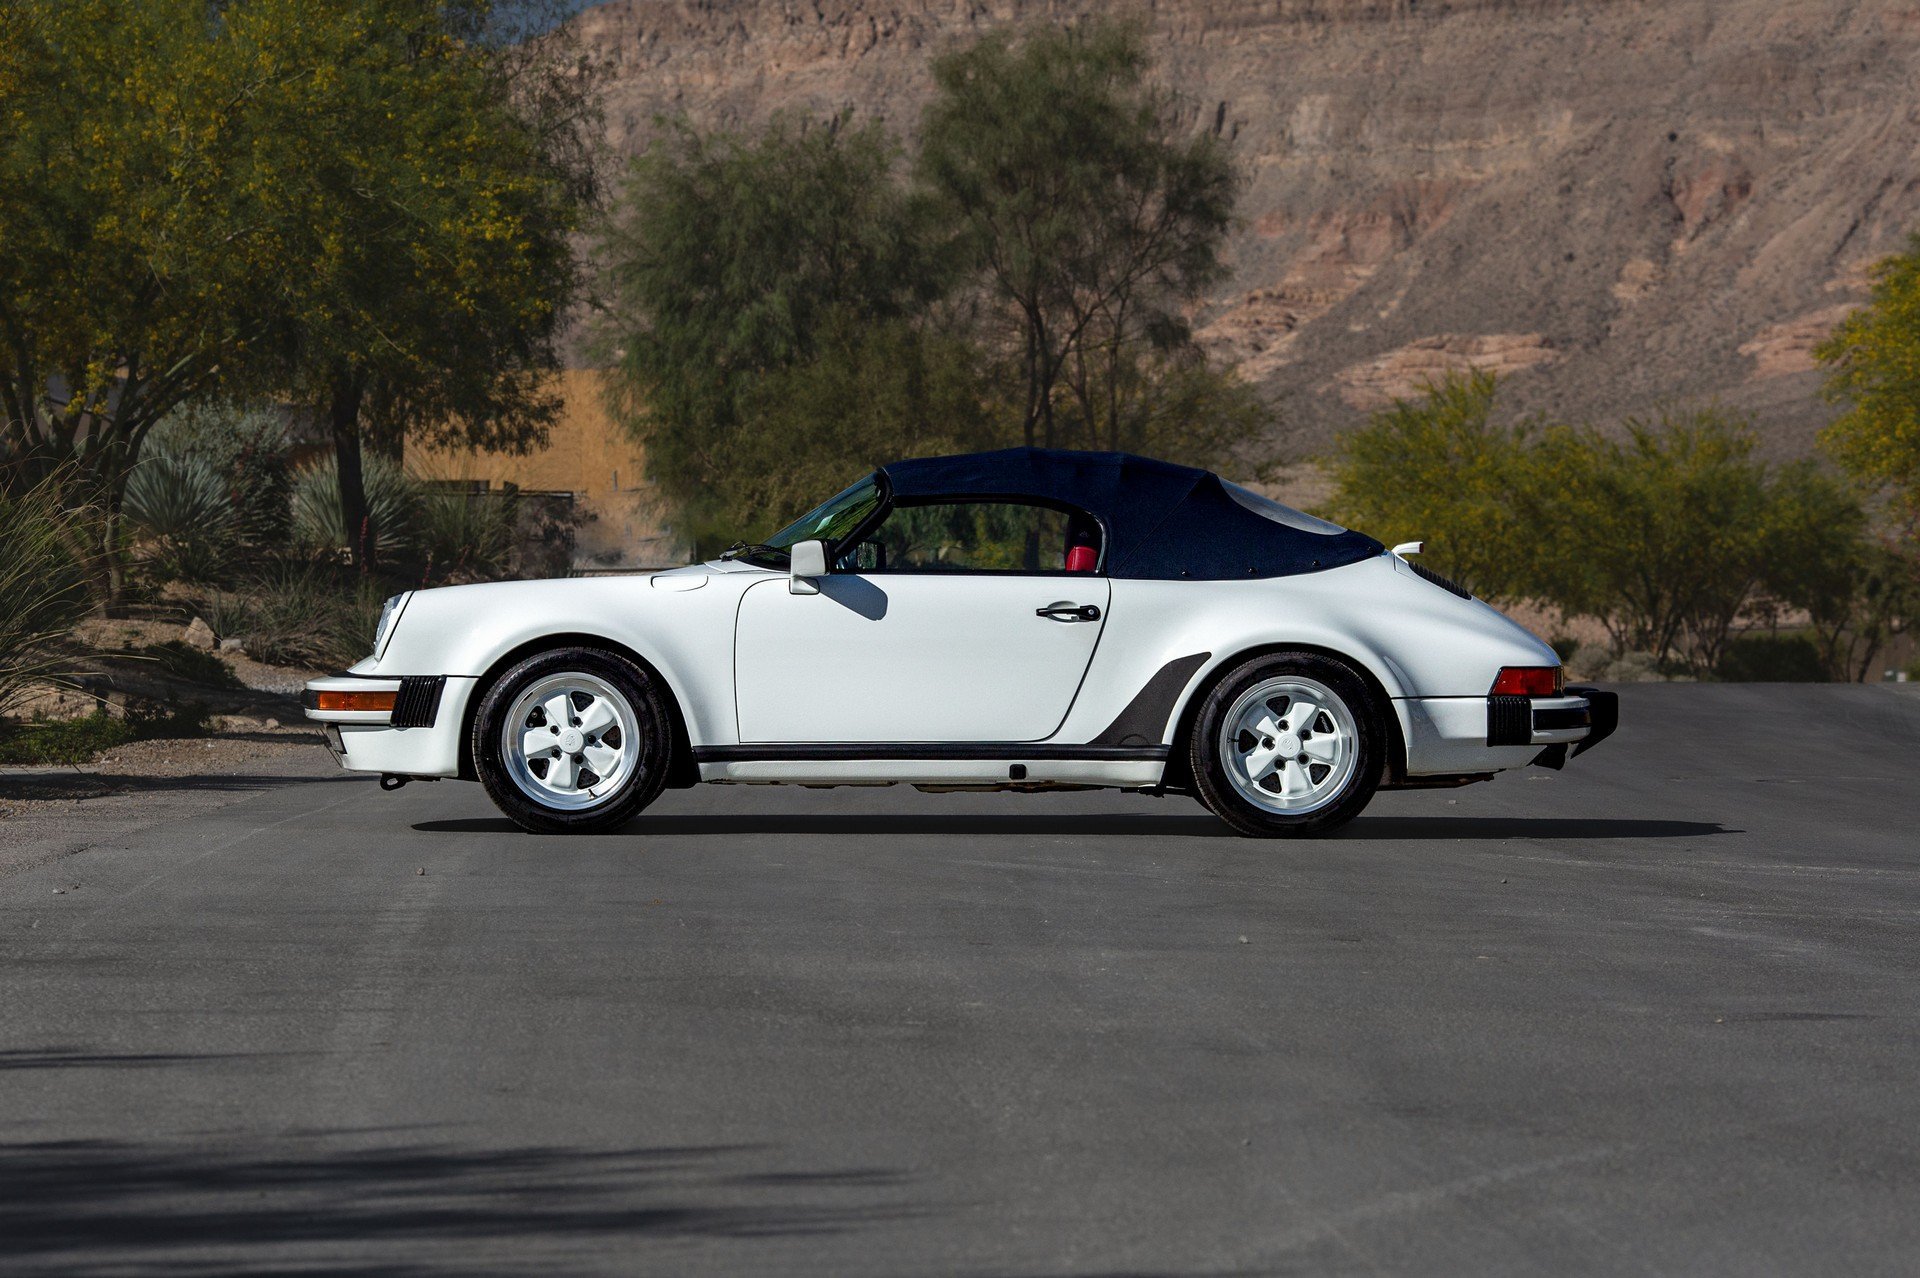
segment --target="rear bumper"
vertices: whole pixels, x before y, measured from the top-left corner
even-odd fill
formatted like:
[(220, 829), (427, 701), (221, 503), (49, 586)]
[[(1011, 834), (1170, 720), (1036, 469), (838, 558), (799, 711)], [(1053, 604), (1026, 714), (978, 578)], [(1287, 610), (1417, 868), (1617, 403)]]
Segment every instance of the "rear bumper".
[[(349, 771), (419, 777), (454, 777), (460, 774), (460, 740), (467, 702), (478, 679), (441, 676), (376, 677), (341, 674), (307, 682), (302, 697), (306, 718), (322, 724), (328, 747), (342, 767)], [(320, 710), (319, 697), (322, 692), (391, 692), (395, 698), (392, 710)]]
[[(1530, 761), (1536, 765), (1560, 769), (1570, 757), (1576, 757), (1604, 741), (1617, 730), (1619, 719), (1618, 694), (1588, 686), (1566, 688), (1569, 697), (1585, 702), (1583, 732), (1576, 738), (1551, 743)], [(1539, 725), (1539, 713), (1536, 709), (1535, 724)]]
[(1407, 772), (1410, 777), (1485, 773), (1537, 764), (1556, 768), (1611, 735), (1618, 725), (1618, 697), (1613, 693), (1583, 686), (1567, 688), (1563, 696), (1534, 698), (1512, 696), (1416, 698), (1397, 703), (1402, 710), (1407, 746)]
[(1545, 745), (1596, 742), (1613, 732), (1618, 720), (1617, 695), (1589, 687), (1570, 687), (1562, 696), (1549, 698), (1497, 695), (1487, 697), (1487, 746)]

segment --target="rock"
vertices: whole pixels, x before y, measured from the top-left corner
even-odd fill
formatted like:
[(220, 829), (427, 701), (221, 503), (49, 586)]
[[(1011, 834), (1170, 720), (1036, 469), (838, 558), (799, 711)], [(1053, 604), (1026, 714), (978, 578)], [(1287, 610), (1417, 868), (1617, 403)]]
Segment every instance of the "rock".
[(214, 649), (217, 641), (213, 630), (203, 618), (196, 616), (183, 635), (184, 642), (193, 647), (208, 650)]
[[(1276, 409), (1275, 442), (1317, 453), (1326, 436), (1433, 373), (1470, 366), (1517, 371), (1508, 407), (1604, 421), (1671, 402), (1731, 397), (1783, 445), (1803, 447), (1822, 412), (1807, 353), (1844, 306), (1866, 298), (1862, 265), (1899, 250), (1920, 216), (1920, 185), (1909, 180), (1920, 131), (1909, 82), (1920, 51), (1920, 8), (1886, 0), (1664, 0), (1652, 5), (1534, 0), (1285, 0), (1275, 3), (1159, 0), (1142, 6), (1159, 80), (1180, 90), (1182, 135), (1210, 132), (1232, 151), (1244, 177), (1239, 228), (1223, 257), (1231, 269), (1191, 318), (1207, 343), (1242, 367)], [(964, 0), (665, 3), (623, 0), (592, 6), (572, 20), (584, 54), (605, 65), (606, 144), (617, 154), (635, 155), (682, 115), (698, 128), (752, 129), (782, 110), (817, 121), (847, 109), (910, 134), (932, 92), (931, 57), (942, 49), (1021, 22), (1063, 22), (1111, 7), (1092, 0)]]
[(222, 652), (243, 652), (242, 642), (239, 638), (230, 637), (219, 640), (218, 650)]

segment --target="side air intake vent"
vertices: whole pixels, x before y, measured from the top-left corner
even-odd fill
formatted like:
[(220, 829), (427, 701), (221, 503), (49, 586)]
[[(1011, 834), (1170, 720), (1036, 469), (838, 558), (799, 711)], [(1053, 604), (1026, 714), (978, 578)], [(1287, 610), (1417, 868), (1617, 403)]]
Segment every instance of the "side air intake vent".
[(401, 686), (396, 697), (391, 722), (394, 727), (432, 727), (436, 723), (438, 707), (445, 681), (444, 676), (406, 676), (401, 679)]
[(1421, 565), (1410, 563), (1409, 565), (1418, 576), (1460, 597), (1468, 599), (1472, 598), (1470, 592), (1448, 578)]

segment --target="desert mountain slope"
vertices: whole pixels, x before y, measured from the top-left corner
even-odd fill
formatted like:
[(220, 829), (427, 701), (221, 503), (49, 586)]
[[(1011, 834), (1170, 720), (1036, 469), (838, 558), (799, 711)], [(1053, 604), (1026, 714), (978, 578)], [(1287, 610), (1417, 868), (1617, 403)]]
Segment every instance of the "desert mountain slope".
[[(1191, 100), (1192, 126), (1228, 135), (1248, 177), (1230, 282), (1199, 317), (1205, 333), (1272, 394), (1284, 422), (1278, 442), (1297, 452), (1440, 368), (1475, 364), (1512, 371), (1515, 406), (1599, 420), (1682, 400), (1713, 400), (1755, 412), (1780, 450), (1802, 449), (1826, 416), (1808, 350), (1865, 292), (1865, 268), (1920, 225), (1920, 3), (1858, 0), (1163, 0), (1140, 7), (1155, 33), (1163, 74)], [(700, 126), (753, 124), (776, 110), (874, 115), (910, 132), (928, 93), (927, 58), (956, 40), (1004, 22), (1063, 20), (1104, 6), (1041, 0), (621, 0), (580, 14), (577, 29), (613, 67), (608, 120), (618, 150), (643, 147), (659, 116), (682, 114)]]

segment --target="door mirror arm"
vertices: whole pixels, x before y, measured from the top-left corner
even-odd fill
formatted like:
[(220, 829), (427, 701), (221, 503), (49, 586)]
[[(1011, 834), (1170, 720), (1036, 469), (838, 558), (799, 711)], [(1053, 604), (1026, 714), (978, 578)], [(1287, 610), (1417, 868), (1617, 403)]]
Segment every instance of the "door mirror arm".
[(797, 595), (820, 594), (820, 587), (816, 579), (827, 574), (827, 548), (824, 542), (816, 540), (798, 542), (790, 548), (790, 562), (789, 585), (790, 593)]

